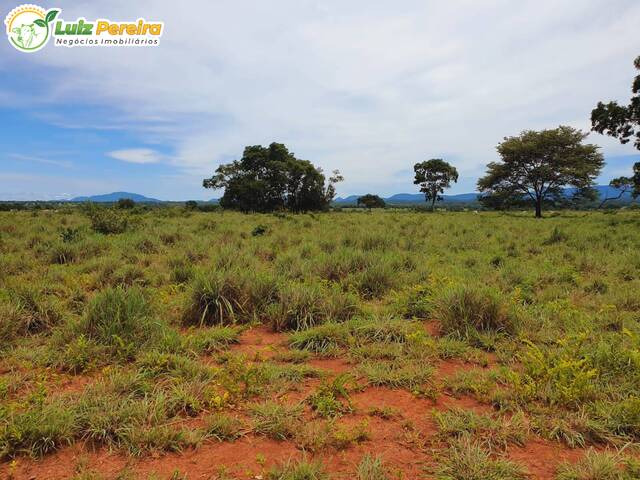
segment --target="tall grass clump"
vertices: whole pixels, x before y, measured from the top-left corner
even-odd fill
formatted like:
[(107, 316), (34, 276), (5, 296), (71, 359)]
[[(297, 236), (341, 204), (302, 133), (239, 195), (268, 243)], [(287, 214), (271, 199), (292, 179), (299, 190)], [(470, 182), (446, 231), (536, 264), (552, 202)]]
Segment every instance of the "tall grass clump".
[(434, 315), (436, 319), (440, 321), (442, 333), (451, 334), (463, 338), (474, 338), (478, 332), (485, 332), (514, 334), (517, 327), (517, 319), (515, 313), (506, 302), (501, 299), (499, 292), (491, 288), (485, 287), (473, 287), (464, 285), (445, 290), (440, 298), (436, 299)]
[(8, 291), (10, 305), (6, 307), (9, 312), (9, 321), (16, 324), (17, 330), (20, 334), (28, 334), (37, 333), (50, 330), (61, 322), (63, 317), (62, 308), (56, 298), (34, 285), (19, 285)]
[[(104, 290), (97, 294), (89, 303), (82, 318), (77, 321), (70, 321), (54, 335), (52, 347), (61, 349), (63, 353), (62, 358), (54, 359), (53, 363), (64, 362), (61, 366), (76, 370), (83, 370), (85, 366), (81, 355), (91, 355), (99, 352), (125, 360), (134, 358), (138, 352), (146, 348), (170, 345), (172, 342), (177, 343), (177, 336), (166, 324), (154, 318), (152, 310), (142, 290), (138, 288), (115, 287)], [(73, 362), (81, 362), (74, 366)]]
[(356, 299), (348, 293), (343, 292), (336, 286), (326, 286), (318, 283), (306, 284), (290, 283), (280, 287), (277, 303), (270, 306), (267, 312), (274, 330), (278, 331), (307, 329), (329, 321), (343, 322), (349, 319), (358, 311)]
[(275, 297), (277, 290), (276, 282), (271, 276), (254, 272), (235, 270), (221, 270), (197, 275), (190, 287), (190, 293), (188, 302), (183, 314), (183, 323), (187, 325), (226, 325), (238, 323), (246, 323), (258, 318), (263, 308)]

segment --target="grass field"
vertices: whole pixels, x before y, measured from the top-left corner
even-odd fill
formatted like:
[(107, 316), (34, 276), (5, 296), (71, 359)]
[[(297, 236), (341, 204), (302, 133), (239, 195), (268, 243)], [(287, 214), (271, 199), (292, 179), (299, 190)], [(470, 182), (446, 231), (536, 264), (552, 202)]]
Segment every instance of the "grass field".
[(541, 221), (526, 213), (418, 213), (409, 211), (349, 212), (297, 215), (244, 215), (226, 212), (190, 212), (178, 207), (128, 211), (70, 208), (62, 211), (0, 212), (0, 479), (153, 479), (390, 479), (504, 480), (532, 478), (567, 480), (623, 480), (640, 478), (640, 211), (551, 212)]

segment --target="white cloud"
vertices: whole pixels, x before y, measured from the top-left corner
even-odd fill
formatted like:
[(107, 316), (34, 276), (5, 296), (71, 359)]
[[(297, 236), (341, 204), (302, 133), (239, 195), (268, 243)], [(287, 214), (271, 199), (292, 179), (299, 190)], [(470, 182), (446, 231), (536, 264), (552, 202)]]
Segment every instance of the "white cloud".
[(133, 149), (125, 149), (108, 152), (107, 155), (115, 159), (131, 163), (141, 164), (158, 163), (161, 159), (161, 155), (157, 152), (151, 149), (143, 148), (135, 148)]
[[(188, 9), (179, 9), (171, 0), (152, 0), (81, 3), (59, 0), (63, 18), (87, 17), (162, 19), (167, 26), (159, 47), (152, 49), (47, 48), (46, 55), (0, 57), (0, 68), (10, 68), (12, 62), (46, 64), (49, 80), (41, 101), (51, 105), (71, 98), (110, 109), (109, 117), (92, 119), (93, 127), (123, 128), (143, 144), (160, 144), (173, 153), (165, 158), (150, 148), (112, 151), (111, 157), (135, 163), (168, 162), (196, 179), (211, 173), (219, 163), (240, 156), (245, 145), (278, 141), (327, 170), (340, 167), (347, 179), (339, 193), (373, 191), (384, 194), (414, 190), (411, 180), (393, 175), (426, 158), (441, 156), (455, 163), (463, 177), (454, 192), (472, 190), (486, 163), (496, 158), (495, 146), (503, 137), (530, 128), (546, 128), (565, 123), (588, 130), (590, 111), (598, 100), (629, 100), (634, 58), (639, 54), (640, 4), (635, 0), (520, 0), (385, 1), (302, 0), (215, 2), (191, 0)], [(606, 155), (634, 154), (634, 149), (593, 134), (591, 141), (603, 145)]]

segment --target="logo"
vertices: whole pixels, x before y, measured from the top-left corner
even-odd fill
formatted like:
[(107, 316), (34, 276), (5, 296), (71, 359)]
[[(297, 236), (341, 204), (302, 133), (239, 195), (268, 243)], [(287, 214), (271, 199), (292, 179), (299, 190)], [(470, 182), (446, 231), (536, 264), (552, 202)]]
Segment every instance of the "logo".
[(48, 43), (49, 39), (53, 37), (55, 46), (77, 47), (98, 46), (158, 46), (165, 26), (163, 22), (148, 22), (142, 18), (126, 22), (114, 22), (107, 19), (97, 19), (89, 22), (83, 17), (68, 22), (60, 18), (61, 9), (55, 8), (47, 10), (36, 5), (26, 4), (14, 8), (5, 19), (6, 30), (9, 41), (17, 50), (28, 53), (40, 50)]
[(17, 49), (24, 52), (34, 52), (39, 50), (47, 44), (52, 32), (51, 23), (56, 17), (61, 10), (55, 9), (51, 9), (47, 11), (41, 7), (28, 4), (22, 5), (12, 10), (5, 19), (5, 23), (9, 40), (12, 45)]

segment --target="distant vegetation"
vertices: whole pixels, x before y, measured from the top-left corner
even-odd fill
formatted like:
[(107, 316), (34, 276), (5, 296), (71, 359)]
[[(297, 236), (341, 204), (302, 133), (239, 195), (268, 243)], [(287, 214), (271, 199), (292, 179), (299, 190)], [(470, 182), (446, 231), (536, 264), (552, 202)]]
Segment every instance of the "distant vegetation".
[(442, 199), (441, 195), (445, 189), (450, 188), (452, 182), (456, 183), (458, 179), (458, 173), (455, 167), (441, 159), (431, 159), (414, 165), (414, 171), (415, 175), (414, 184), (419, 185), (421, 193), (424, 193), (426, 202), (431, 204), (431, 209), (433, 210), (436, 202)]
[(205, 188), (219, 189), (224, 188), (224, 194), (220, 201), (220, 206), (245, 212), (269, 212), (279, 210), (287, 210), (295, 212), (301, 212), (327, 209), (335, 195), (335, 183), (343, 180), (338, 171), (334, 171), (332, 176), (327, 180), (321, 170), (308, 161), (297, 159), (283, 144), (273, 143), (268, 147), (256, 146), (246, 147), (241, 159), (219, 167), (213, 177), (204, 180), (203, 184)]
[(565, 126), (556, 129), (539, 131), (525, 131), (520, 136), (506, 138), (497, 148), (502, 160), (501, 162), (491, 162), (488, 166), (487, 175), (478, 181), (478, 188), (484, 195), (480, 198), (485, 204), (498, 207), (520, 203), (527, 197), (535, 204), (535, 217), (541, 217), (543, 202), (548, 199), (557, 199), (561, 197), (563, 187), (570, 186), (575, 187), (579, 196), (592, 199), (596, 198), (593, 188), (595, 179), (599, 174), (604, 164), (604, 159), (597, 146), (582, 143), (587, 135), (578, 130)]
[(370, 209), (373, 208), (386, 208), (386, 203), (382, 198), (377, 195), (370, 194), (366, 194), (366, 195), (359, 197), (357, 201), (357, 205)]

